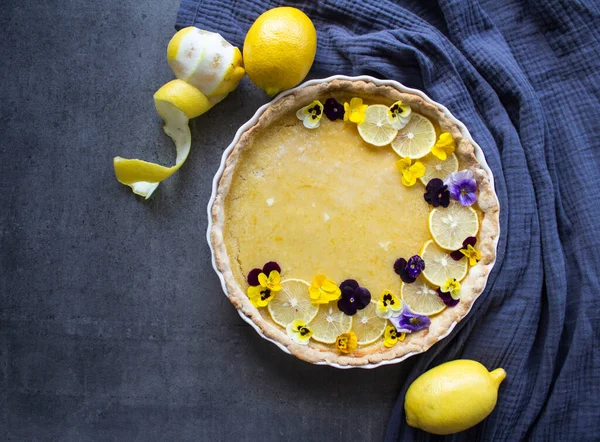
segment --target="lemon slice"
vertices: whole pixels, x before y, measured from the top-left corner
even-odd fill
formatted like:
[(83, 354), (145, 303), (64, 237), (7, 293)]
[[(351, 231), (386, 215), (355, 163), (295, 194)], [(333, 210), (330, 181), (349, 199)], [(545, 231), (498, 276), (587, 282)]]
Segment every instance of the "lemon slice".
[(180, 30), (170, 40), (167, 50), (167, 60), (176, 77), (187, 82), (197, 88), (212, 101), (219, 101), (227, 94), (236, 88), (245, 71), (242, 65), (242, 58), (240, 50), (225, 40), (220, 34), (199, 29), (192, 26)]
[(381, 105), (369, 105), (365, 112), (365, 118), (363, 122), (358, 125), (358, 131), (363, 140), (371, 144), (379, 147), (387, 145), (395, 138), (398, 133), (387, 120), (388, 107)]
[(158, 113), (165, 122), (163, 129), (168, 136), (173, 140), (177, 153), (175, 165), (171, 167), (167, 167), (137, 159), (127, 159), (118, 156), (114, 158), (113, 163), (115, 174), (118, 181), (131, 187), (133, 192), (148, 199), (161, 182), (169, 177), (179, 169), (187, 158), (191, 144), (191, 135), (188, 124), (189, 119), (197, 117), (210, 109), (212, 105), (205, 95), (196, 88), (181, 80), (173, 80), (160, 88), (154, 95), (155, 106)]
[(458, 161), (455, 154), (450, 154), (446, 160), (441, 160), (429, 153), (425, 158), (419, 160), (424, 164), (426, 169), (424, 176), (419, 179), (426, 185), (430, 180), (436, 178), (443, 180), (450, 174), (458, 171)]
[(336, 339), (340, 334), (348, 332), (352, 327), (352, 317), (346, 315), (337, 308), (337, 301), (333, 301), (327, 304), (320, 304), (318, 312), (314, 318), (308, 325), (313, 332), (312, 339), (319, 342), (329, 344), (335, 343)]
[(425, 244), (420, 254), (425, 263), (425, 268), (422, 274), (427, 281), (435, 286), (441, 287), (449, 278), (460, 281), (466, 276), (468, 268), (468, 259), (463, 259), (456, 261), (451, 258), (448, 251), (440, 249), (433, 240), (429, 240)]
[(384, 319), (377, 316), (377, 302), (372, 301), (363, 309), (358, 311), (354, 316), (352, 329), (356, 335), (359, 345), (367, 345), (372, 343), (379, 339), (384, 333), (387, 323), (387, 319)]
[(448, 208), (439, 207), (432, 210), (429, 217), (429, 225), (430, 231), (435, 242), (442, 248), (453, 251), (461, 248), (464, 240), (468, 237), (477, 235), (479, 224), (477, 213), (470, 207), (466, 207), (455, 201), (452, 200)]
[(436, 134), (435, 129), (431, 122), (423, 116), (413, 112), (410, 120), (404, 128), (398, 131), (398, 133), (391, 143), (396, 153), (402, 157), (409, 157), (413, 159), (421, 158), (429, 153), (436, 140)]
[(435, 288), (430, 285), (421, 276), (412, 284), (402, 283), (401, 293), (403, 298), (403, 302), (406, 302), (411, 310), (415, 313), (431, 316), (438, 313), (443, 310), (446, 306), (442, 300), (438, 295)]
[(304, 280), (296, 279), (288, 279), (281, 282), (283, 289), (276, 293), (274, 297), (268, 305), (268, 310), (274, 322), (283, 327), (296, 320), (301, 320), (306, 323), (310, 322), (318, 313), (318, 305), (313, 305), (310, 298), (308, 288), (310, 284)]

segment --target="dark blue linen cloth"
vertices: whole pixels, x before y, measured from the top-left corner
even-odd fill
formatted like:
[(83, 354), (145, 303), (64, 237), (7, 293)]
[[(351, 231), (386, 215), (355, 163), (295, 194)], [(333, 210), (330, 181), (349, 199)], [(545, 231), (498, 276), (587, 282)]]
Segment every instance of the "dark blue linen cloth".
[[(322, 74), (370, 75), (397, 80), (408, 86), (422, 89), (433, 99), (447, 106), (468, 128), (483, 150), (494, 175), (501, 206), (501, 233), (497, 263), (484, 292), (469, 315), (450, 336), (419, 357), (411, 374), (404, 382), (387, 431), (387, 440), (427, 440), (433, 436), (406, 426), (403, 405), (405, 390), (419, 374), (441, 363), (458, 358), (476, 359), (491, 369), (503, 366), (509, 375), (501, 386), (497, 408), (482, 424), (448, 439), (465, 440), (594, 440), (600, 433), (600, 328), (600, 220), (600, 3), (590, 0), (517, 0), (445, 1), (418, 0), (306, 1), (285, 2), (303, 10), (313, 20), (318, 32), (318, 49), (313, 71)], [(177, 20), (177, 28), (193, 25), (219, 33), (241, 49), (247, 29), (261, 13), (282, 3), (262, 0), (182, 1)]]

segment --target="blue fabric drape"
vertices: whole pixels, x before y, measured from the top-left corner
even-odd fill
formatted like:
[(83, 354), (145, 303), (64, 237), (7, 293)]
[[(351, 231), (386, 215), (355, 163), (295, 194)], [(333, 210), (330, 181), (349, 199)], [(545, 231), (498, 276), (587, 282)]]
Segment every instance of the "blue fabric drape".
[[(496, 188), (501, 204), (501, 235), (497, 262), (485, 292), (468, 316), (451, 335), (420, 357), (400, 394), (387, 430), (387, 440), (425, 440), (433, 436), (406, 426), (402, 403), (407, 386), (422, 372), (445, 361), (460, 358), (476, 359), (491, 369), (501, 366), (509, 373), (501, 388), (501, 398), (493, 414), (480, 425), (448, 439), (473, 440), (594, 440), (600, 433), (600, 358), (598, 351), (600, 331), (600, 222), (600, 4), (592, 0), (451, 0), (445, 1), (417, 0), (309, 1), (286, 1), (306, 12), (318, 30), (318, 50), (313, 70), (321, 74), (369, 75), (397, 80), (408, 86), (422, 89), (433, 99), (447, 106), (467, 127), (483, 149), (496, 181)], [(282, 2), (261, 0), (182, 1), (176, 27), (195, 26), (221, 33), (228, 40), (241, 48), (246, 32), (258, 15)]]

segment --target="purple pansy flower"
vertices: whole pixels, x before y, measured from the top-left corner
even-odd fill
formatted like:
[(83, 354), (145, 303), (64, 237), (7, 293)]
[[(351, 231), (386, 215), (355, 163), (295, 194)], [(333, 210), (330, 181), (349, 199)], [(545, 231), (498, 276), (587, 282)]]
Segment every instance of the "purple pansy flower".
[(325, 101), (324, 108), (324, 112), (326, 116), (327, 116), (329, 120), (334, 121), (338, 119), (343, 119), (345, 111), (344, 106), (340, 103), (334, 98), (329, 98)]
[[(472, 236), (466, 238), (463, 242), (461, 249), (467, 249), (470, 244), (473, 248), (477, 242), (477, 238)], [(453, 260), (458, 261), (465, 257), (465, 256), (459, 249), (450, 253), (450, 257), (451, 256)]]
[(360, 287), (357, 281), (349, 279), (342, 282), (339, 287), (341, 291), (341, 297), (338, 301), (338, 308), (345, 314), (349, 316), (355, 315), (357, 311), (365, 308), (371, 302), (371, 294), (366, 288)]
[(448, 186), (449, 193), (452, 199), (459, 201), (460, 204), (464, 206), (471, 206), (477, 199), (477, 184), (474, 178), (474, 173), (470, 170), (467, 169), (449, 174), (444, 183)]
[(259, 274), (263, 273), (267, 276), (269, 276), (270, 272), (274, 270), (281, 274), (281, 268), (276, 262), (270, 261), (265, 264), (262, 269), (256, 268), (250, 271), (247, 278), (247, 281), (250, 286), (256, 286), (260, 285), (258, 278)]
[(407, 261), (403, 258), (397, 259), (394, 264), (394, 271), (399, 275), (403, 282), (408, 283), (413, 283), (425, 268), (425, 263), (419, 255), (414, 255)]
[(427, 183), (426, 190), (424, 197), (426, 202), (434, 207), (442, 206), (442, 207), (446, 208), (449, 206), (450, 198), (450, 193), (448, 190), (448, 186), (444, 184), (442, 180), (438, 178), (433, 178)]
[(437, 292), (438, 296), (440, 297), (445, 304), (445, 305), (449, 307), (453, 307), (457, 305), (460, 301), (460, 299), (453, 299), (450, 293), (446, 292), (442, 292), (438, 287)]
[(418, 331), (428, 327), (431, 322), (429, 317), (413, 313), (405, 303), (399, 316), (390, 318), (391, 322), (397, 330), (398, 333), (410, 333)]

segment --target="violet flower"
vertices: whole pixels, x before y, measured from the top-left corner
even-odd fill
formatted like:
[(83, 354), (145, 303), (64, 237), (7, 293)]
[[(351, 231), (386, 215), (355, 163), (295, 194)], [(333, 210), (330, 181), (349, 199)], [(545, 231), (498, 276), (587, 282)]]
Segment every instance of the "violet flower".
[(270, 272), (274, 270), (281, 274), (281, 269), (279, 265), (274, 261), (270, 261), (265, 264), (262, 269), (256, 268), (250, 271), (247, 278), (247, 281), (250, 286), (256, 286), (260, 285), (258, 278), (259, 274), (263, 273), (267, 276), (269, 276)]
[(425, 268), (425, 263), (419, 255), (414, 255), (407, 261), (403, 258), (397, 259), (394, 264), (394, 271), (399, 275), (403, 282), (408, 283), (413, 283)]
[(338, 307), (345, 315), (352, 316), (358, 312), (357, 311), (365, 308), (371, 302), (371, 294), (366, 288), (360, 287), (357, 281), (349, 279), (342, 282), (339, 287), (341, 291), (341, 297), (338, 301)]
[(438, 287), (437, 292), (438, 296), (440, 297), (445, 304), (445, 305), (449, 307), (453, 307), (457, 305), (460, 301), (460, 299), (453, 299), (450, 293), (446, 292), (442, 292)]
[(427, 316), (416, 314), (411, 311), (405, 302), (400, 315), (389, 319), (396, 329), (398, 333), (410, 333), (419, 331), (430, 326), (431, 321)]
[(345, 112), (343, 104), (339, 103), (335, 98), (329, 98), (325, 101), (324, 108), (324, 112), (329, 120), (333, 121), (344, 118), (344, 114)]
[(452, 199), (459, 201), (460, 204), (464, 206), (471, 206), (477, 199), (477, 184), (474, 178), (474, 173), (470, 170), (467, 169), (449, 174), (444, 182), (448, 187), (449, 192)]
[(426, 202), (434, 207), (443, 206), (441, 207), (448, 208), (450, 201), (450, 193), (448, 190), (448, 186), (444, 184), (442, 180), (438, 178), (433, 178), (427, 183), (424, 198)]
[[(461, 249), (467, 249), (470, 244), (473, 248), (477, 242), (477, 238), (473, 236), (471, 236), (466, 238), (463, 242)], [(466, 256), (459, 249), (450, 253), (450, 255), (454, 261), (459, 261)]]

